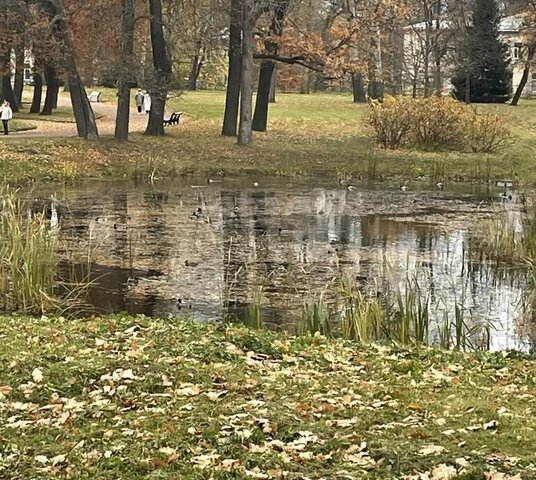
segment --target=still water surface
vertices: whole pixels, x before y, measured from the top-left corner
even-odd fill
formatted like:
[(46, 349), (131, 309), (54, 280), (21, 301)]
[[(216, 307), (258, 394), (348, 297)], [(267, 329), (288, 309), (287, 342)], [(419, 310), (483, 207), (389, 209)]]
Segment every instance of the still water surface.
[[(92, 310), (99, 313), (118, 312), (141, 313), (154, 316), (192, 316), (201, 320), (221, 317), (223, 300), (228, 299), (239, 318), (253, 298), (261, 297), (265, 322), (279, 328), (291, 328), (299, 320), (303, 301), (324, 292), (327, 299), (336, 288), (336, 279), (341, 273), (352, 278), (366, 289), (380, 288), (387, 282), (392, 288), (405, 284), (406, 277), (417, 278), (424, 295), (429, 296), (431, 312), (438, 320), (452, 314), (456, 302), (463, 305), (465, 317), (476, 323), (492, 322), (491, 348), (530, 348), (530, 329), (520, 327), (525, 279), (524, 272), (471, 261), (468, 257), (469, 228), (476, 220), (497, 208), (498, 192), (481, 191), (470, 186), (456, 186), (456, 190), (438, 191), (433, 187), (403, 192), (397, 185), (357, 185), (351, 191), (332, 182), (240, 177), (223, 179), (187, 178), (151, 185), (93, 182), (59, 190), (43, 187), (30, 193), (36, 204), (45, 203), (55, 194), (59, 207), (62, 257), (72, 265), (85, 265), (90, 258), (92, 276), (98, 279), (89, 296)], [(519, 216), (518, 207), (505, 206), (505, 214)]]

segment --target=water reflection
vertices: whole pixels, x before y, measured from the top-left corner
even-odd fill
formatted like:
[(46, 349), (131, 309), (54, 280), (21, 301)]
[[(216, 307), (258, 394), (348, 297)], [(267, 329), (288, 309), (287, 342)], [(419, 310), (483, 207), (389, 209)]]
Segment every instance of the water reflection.
[(432, 313), (439, 321), (459, 303), (463, 304), (465, 316), (473, 322), (492, 321), (491, 348), (520, 348), (527, 340), (519, 337), (514, 320), (520, 314), (525, 278), (521, 273), (470, 262), (467, 257), (468, 228), (478, 214), (491, 208), (488, 193), (440, 191), (404, 192), (383, 186), (349, 191), (334, 185), (309, 184), (270, 178), (257, 180), (260, 186), (253, 186), (253, 180), (246, 178), (209, 183), (204, 180), (184, 180), (152, 186), (93, 183), (53, 192), (45, 190), (30, 193), (35, 197), (45, 199), (54, 192), (62, 208), (61, 235), (64, 257), (74, 264), (84, 265), (91, 258), (93, 276), (100, 278), (88, 299), (99, 312), (125, 311), (157, 316), (190, 315), (200, 319), (220, 317), (223, 302), (228, 301), (238, 314), (261, 289), (266, 322), (287, 329), (299, 319), (303, 298), (328, 289), (341, 270), (363, 285), (403, 285), (408, 275), (418, 277), (420, 285), (430, 297)]

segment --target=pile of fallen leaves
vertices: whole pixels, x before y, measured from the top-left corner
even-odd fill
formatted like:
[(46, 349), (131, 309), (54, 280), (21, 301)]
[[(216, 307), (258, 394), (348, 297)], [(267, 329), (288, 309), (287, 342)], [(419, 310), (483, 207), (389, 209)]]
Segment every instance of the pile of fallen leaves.
[(347, 479), (372, 478), (430, 480), (455, 479), (509, 479), (536, 478), (534, 417), (536, 413), (536, 367), (531, 359), (515, 353), (477, 354), (379, 346), (363, 347), (350, 343), (322, 338), (294, 338), (236, 327), (144, 318), (110, 317), (76, 321), (57, 318), (4, 317), (0, 319), (0, 478), (28, 480), (54, 478), (91, 479)]

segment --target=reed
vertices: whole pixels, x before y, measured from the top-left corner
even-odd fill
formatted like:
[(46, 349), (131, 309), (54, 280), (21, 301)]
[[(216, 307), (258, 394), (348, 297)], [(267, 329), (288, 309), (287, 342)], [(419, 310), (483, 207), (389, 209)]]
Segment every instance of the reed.
[(5, 310), (19, 310), (32, 313), (44, 313), (56, 304), (55, 298), (56, 276), (58, 265), (56, 228), (50, 224), (43, 214), (31, 215), (27, 213), (21, 200), (17, 196), (15, 191), (5, 190), (0, 193), (0, 293)]
[(429, 297), (423, 295), (416, 276), (413, 278), (406, 278), (405, 285), (397, 289), (395, 293), (395, 299), (390, 326), (391, 338), (400, 343), (407, 345), (412, 343), (419, 344), (429, 344), (429, 329), (431, 320), (429, 309)]
[(260, 285), (253, 293), (252, 297), (246, 309), (245, 314), (245, 324), (250, 328), (261, 330), (265, 328), (262, 307), (262, 299), (263, 289)]
[(331, 314), (331, 309), (324, 299), (324, 295), (321, 294), (309, 300), (304, 300), (302, 310), (301, 322), (298, 328), (298, 334), (306, 336), (308, 335), (312, 336), (319, 334), (328, 337), (332, 337), (332, 329), (330, 324)]
[(381, 341), (384, 337), (383, 331), (386, 318), (386, 314), (383, 303), (377, 298), (367, 297), (358, 287), (354, 282), (347, 278), (341, 278), (339, 289), (339, 297), (341, 301), (342, 307), (340, 319), (340, 331), (341, 335), (344, 339), (353, 340), (363, 343), (369, 343), (375, 341)]

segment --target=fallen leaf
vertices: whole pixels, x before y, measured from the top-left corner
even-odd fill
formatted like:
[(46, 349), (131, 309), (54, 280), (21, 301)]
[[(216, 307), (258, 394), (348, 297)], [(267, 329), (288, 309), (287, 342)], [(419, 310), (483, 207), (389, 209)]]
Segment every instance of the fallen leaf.
[(43, 375), (42, 371), (38, 368), (35, 368), (32, 373), (32, 377), (35, 383), (41, 383), (43, 380)]
[(418, 452), (422, 455), (428, 456), (429, 455), (437, 455), (445, 451), (445, 447), (436, 445), (428, 445), (424, 447)]
[(10, 395), (13, 389), (10, 386), (6, 385), (2, 385), (4, 386), (0, 386), (0, 393), (6, 396)]

